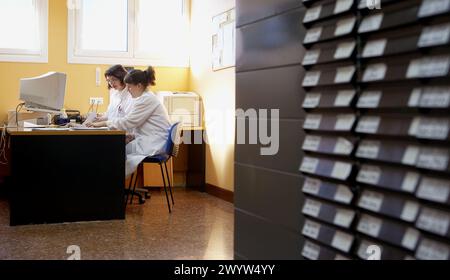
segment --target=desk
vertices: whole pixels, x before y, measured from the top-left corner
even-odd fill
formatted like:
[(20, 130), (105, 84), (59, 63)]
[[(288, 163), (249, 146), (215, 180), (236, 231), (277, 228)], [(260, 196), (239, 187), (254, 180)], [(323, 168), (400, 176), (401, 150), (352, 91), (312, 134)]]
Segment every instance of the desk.
[(7, 129), (11, 142), (11, 184), (8, 184), (10, 201), (10, 225), (16, 225), (50, 223), (121, 219), (125, 218), (124, 194), (125, 146), (125, 132), (119, 131), (25, 131), (21, 129)]
[[(206, 167), (206, 144), (204, 140), (204, 129), (200, 127), (196, 127), (194, 128), (184, 128), (182, 136), (183, 142), (181, 145), (180, 149), (186, 151), (188, 155), (186, 175), (186, 187), (195, 189), (205, 193), (206, 185), (205, 173)], [(186, 148), (182, 147), (185, 146)]]
[[(206, 144), (203, 137), (204, 128), (200, 127), (184, 127), (182, 131), (182, 143), (177, 157), (170, 160), (167, 164), (172, 186), (179, 187), (185, 187), (204, 192), (205, 190), (205, 173), (206, 151)], [(152, 164), (144, 164), (143, 168), (137, 172), (143, 172), (144, 182), (139, 181), (137, 185), (143, 185), (147, 187), (151, 186), (161, 188), (163, 184), (161, 177), (161, 172), (159, 166)]]
[[(10, 172), (9, 164), (4, 164), (0, 163), (0, 192), (1, 194), (3, 190), (2, 188), (2, 184), (5, 182), (5, 178), (9, 176)], [(10, 155), (9, 151), (8, 146), (6, 146), (6, 159), (8, 163)], [(3, 131), (3, 129), (1, 126), (0, 129), (0, 135)], [(0, 161), (4, 160), (2, 159), (4, 158), (0, 158)]]

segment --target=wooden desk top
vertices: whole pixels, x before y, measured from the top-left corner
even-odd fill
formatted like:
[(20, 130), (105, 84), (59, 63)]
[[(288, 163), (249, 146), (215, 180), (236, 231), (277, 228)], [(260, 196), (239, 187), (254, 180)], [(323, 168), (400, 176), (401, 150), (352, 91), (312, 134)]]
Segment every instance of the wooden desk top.
[[(25, 135), (125, 135), (126, 133), (125, 131), (113, 130), (63, 130), (59, 131), (55, 130), (44, 130), (34, 131), (30, 128), (8, 128), (7, 133), (12, 136)], [(183, 130), (186, 131), (200, 131), (205, 129), (202, 127), (184, 127)], [(3, 129), (0, 127), (0, 131)]]
[(59, 130), (61, 131), (53, 130), (45, 130), (33, 131), (28, 128), (8, 128), (7, 133), (12, 136), (23, 136), (46, 135), (71, 135), (69, 136), (76, 135), (125, 135), (126, 133), (125, 131), (113, 130)]

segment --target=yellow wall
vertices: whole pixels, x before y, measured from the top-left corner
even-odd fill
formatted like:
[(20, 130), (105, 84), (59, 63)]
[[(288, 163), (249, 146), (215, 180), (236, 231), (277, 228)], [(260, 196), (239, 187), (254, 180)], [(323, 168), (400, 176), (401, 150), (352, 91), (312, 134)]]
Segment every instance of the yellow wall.
[[(206, 113), (214, 111), (220, 114), (214, 119), (206, 120), (206, 126), (210, 143), (207, 147), (206, 172), (206, 179), (207, 183), (229, 190), (234, 191), (234, 147), (235, 123), (233, 113), (235, 109), (235, 67), (213, 72), (211, 67), (212, 63), (211, 57), (212, 41), (212, 17), (235, 7), (235, 0), (191, 0), (191, 34), (192, 46), (191, 63), (190, 86), (191, 91), (197, 92), (202, 96)], [(220, 142), (225, 141), (224, 145)]]
[[(102, 73), (110, 66), (106, 65), (93, 65), (71, 64), (67, 64), (67, 15), (66, 0), (49, 0), (49, 60), (47, 64), (27, 63), (4, 63), (0, 62), (0, 123), (6, 121), (7, 111), (15, 108), (19, 102), (18, 98), (19, 82), (19, 78), (36, 76), (51, 71), (58, 71), (67, 73), (68, 77), (67, 91), (65, 101), (65, 107), (68, 109), (76, 109), (86, 112), (89, 107), (89, 97), (105, 97), (105, 105), (99, 107), (99, 111), (105, 111), (109, 97), (105, 82), (102, 78), (102, 85), (97, 87), (95, 83), (95, 70), (98, 66), (102, 69)], [(162, 90), (185, 91), (189, 89), (189, 68), (177, 68), (161, 67), (156, 69), (157, 75), (157, 86), (152, 89), (156, 91)]]

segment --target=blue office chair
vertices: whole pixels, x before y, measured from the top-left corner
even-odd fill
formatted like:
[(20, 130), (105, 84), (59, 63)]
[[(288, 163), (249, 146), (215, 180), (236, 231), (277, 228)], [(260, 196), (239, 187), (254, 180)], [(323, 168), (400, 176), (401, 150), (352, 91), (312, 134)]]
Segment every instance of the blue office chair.
[[(159, 164), (163, 181), (164, 189), (168, 206), (169, 212), (171, 214), (171, 207), (168, 195), (167, 188), (166, 179), (167, 177), (169, 191), (171, 197), (172, 205), (174, 205), (174, 200), (173, 196), (172, 187), (167, 167), (167, 161), (169, 161), (171, 157), (175, 157), (178, 155), (181, 136), (182, 126), (180, 122), (177, 122), (170, 127), (169, 132), (169, 136), (165, 145), (164, 152), (158, 155), (146, 157), (140, 164), (149, 163), (154, 163)], [(136, 191), (136, 187), (139, 175), (140, 175), (143, 180), (143, 172), (138, 173), (135, 179), (133, 189), (130, 193), (130, 189), (133, 181), (134, 173), (131, 178), (129, 187), (126, 198), (126, 202), (128, 205), (128, 197), (131, 192), (131, 197), (130, 204), (131, 204), (135, 195), (137, 195), (141, 204), (145, 202), (143, 198), (142, 194), (138, 193), (143, 189)], [(147, 191), (149, 190), (144, 189), (144, 192)], [(162, 169), (164, 164), (164, 170)]]

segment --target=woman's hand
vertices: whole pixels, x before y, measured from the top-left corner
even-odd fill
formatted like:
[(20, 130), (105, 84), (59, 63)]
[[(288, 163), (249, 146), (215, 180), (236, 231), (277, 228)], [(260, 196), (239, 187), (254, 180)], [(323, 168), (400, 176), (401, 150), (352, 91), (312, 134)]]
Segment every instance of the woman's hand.
[(97, 117), (92, 121), (95, 122), (102, 122), (107, 121), (107, 117), (101, 116), (103, 115), (98, 114)]
[(127, 144), (135, 139), (135, 135), (131, 134), (127, 134), (126, 137), (126, 144)]
[(88, 127), (106, 127), (107, 125), (108, 124), (104, 121), (100, 121), (102, 122), (98, 122), (88, 123), (85, 125)]

